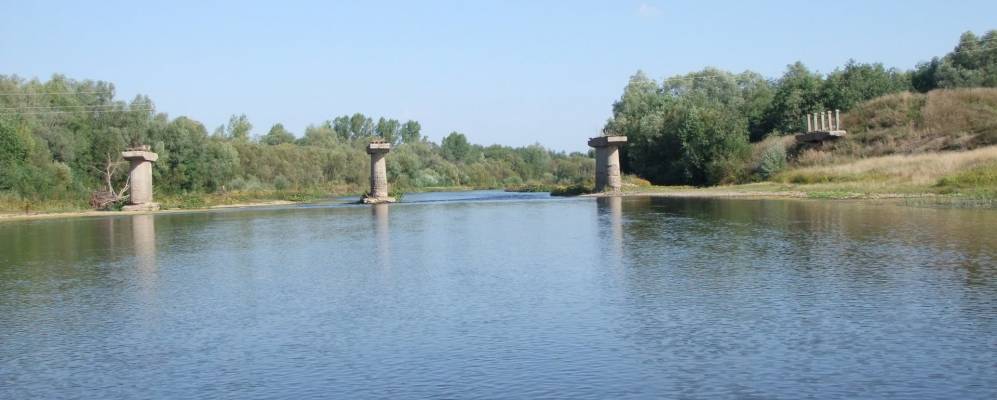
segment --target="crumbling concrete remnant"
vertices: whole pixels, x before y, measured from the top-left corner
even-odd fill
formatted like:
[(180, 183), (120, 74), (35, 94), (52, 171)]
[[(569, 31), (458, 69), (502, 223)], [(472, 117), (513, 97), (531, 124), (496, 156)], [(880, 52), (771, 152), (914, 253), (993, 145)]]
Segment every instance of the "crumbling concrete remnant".
[(589, 140), (588, 145), (596, 149), (596, 181), (595, 192), (619, 192), (622, 186), (619, 152), (619, 148), (627, 142), (627, 136), (600, 136)]
[(130, 162), (129, 177), (129, 197), (127, 205), (123, 207), (123, 211), (154, 211), (159, 210), (160, 204), (153, 202), (153, 186), (152, 163), (158, 160), (158, 155), (150, 151), (148, 146), (141, 146), (143, 147), (122, 152), (122, 157)]
[(366, 204), (374, 204), (395, 202), (397, 200), (389, 196), (389, 190), (387, 177), (385, 156), (390, 151), (391, 147), (390, 143), (383, 141), (373, 141), (367, 145), (366, 151), (371, 157), (370, 184), (371, 188), (369, 193), (363, 197), (362, 202)]

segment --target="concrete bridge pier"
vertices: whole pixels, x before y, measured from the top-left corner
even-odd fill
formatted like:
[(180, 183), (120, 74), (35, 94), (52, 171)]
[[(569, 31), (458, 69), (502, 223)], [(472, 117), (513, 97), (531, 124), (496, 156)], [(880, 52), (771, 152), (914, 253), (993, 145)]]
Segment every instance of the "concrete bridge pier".
[(158, 155), (148, 150), (148, 145), (141, 148), (122, 152), (122, 157), (130, 162), (129, 179), (129, 193), (128, 205), (123, 207), (123, 211), (155, 211), (160, 209), (160, 204), (153, 202), (153, 190), (152, 163), (158, 160)]
[(596, 179), (595, 192), (617, 192), (621, 191), (622, 183), (619, 154), (619, 147), (623, 145), (627, 142), (627, 136), (600, 136), (602, 137), (592, 138), (588, 141), (588, 145), (596, 149)]
[(389, 196), (389, 190), (387, 177), (385, 156), (389, 152), (391, 147), (390, 143), (382, 141), (374, 141), (367, 145), (366, 151), (371, 157), (370, 184), (371, 188), (369, 193), (363, 197), (362, 202), (365, 204), (375, 204), (395, 202), (397, 200)]

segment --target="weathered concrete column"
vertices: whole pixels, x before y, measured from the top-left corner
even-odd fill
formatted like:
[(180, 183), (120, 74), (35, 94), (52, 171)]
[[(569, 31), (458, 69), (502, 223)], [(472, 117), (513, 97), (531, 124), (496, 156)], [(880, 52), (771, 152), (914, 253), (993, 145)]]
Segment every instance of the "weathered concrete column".
[(841, 130), (840, 111), (841, 110), (836, 109), (835, 112), (835, 130)]
[(387, 177), (385, 156), (390, 150), (390, 143), (382, 141), (374, 141), (367, 145), (366, 151), (371, 157), (370, 183), (371, 188), (369, 193), (363, 197), (362, 202), (368, 204), (388, 203), (397, 201), (393, 198), (389, 197), (389, 191)]
[(152, 163), (158, 160), (158, 155), (148, 150), (147, 145), (141, 148), (122, 152), (122, 157), (130, 162), (129, 179), (129, 196), (128, 205), (122, 208), (125, 211), (154, 211), (160, 208), (159, 204), (153, 202)]
[(600, 136), (602, 137), (593, 138), (588, 141), (588, 145), (596, 149), (596, 181), (595, 192), (619, 192), (622, 186), (619, 153), (619, 147), (623, 145), (627, 142), (627, 136)]
[(806, 117), (806, 132), (810, 132), (813, 131), (812, 117), (809, 113)]

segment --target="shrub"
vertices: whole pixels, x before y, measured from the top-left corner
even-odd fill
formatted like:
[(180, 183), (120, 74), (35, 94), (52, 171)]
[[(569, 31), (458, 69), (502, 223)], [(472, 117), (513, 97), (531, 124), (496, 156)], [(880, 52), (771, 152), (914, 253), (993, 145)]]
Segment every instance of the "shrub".
[(290, 181), (282, 175), (278, 175), (274, 180), (274, 189), (281, 191), (289, 189), (291, 185)]
[(786, 152), (784, 147), (780, 145), (772, 145), (764, 153), (759, 163), (757, 171), (760, 176), (764, 179), (768, 179), (784, 169), (786, 165)]
[(576, 184), (576, 185), (558, 186), (549, 191), (551, 196), (561, 196), (566, 197), (571, 196), (575, 196), (592, 193), (594, 192), (594, 188), (589, 186), (580, 184)]

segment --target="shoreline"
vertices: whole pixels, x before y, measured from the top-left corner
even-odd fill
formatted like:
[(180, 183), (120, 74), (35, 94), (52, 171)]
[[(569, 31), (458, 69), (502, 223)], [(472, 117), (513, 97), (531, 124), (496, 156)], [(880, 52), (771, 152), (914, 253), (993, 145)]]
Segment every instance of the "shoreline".
[(656, 191), (642, 191), (611, 193), (595, 193), (580, 195), (583, 197), (655, 197), (680, 198), (717, 198), (728, 199), (732, 198), (755, 199), (807, 199), (809, 198), (806, 192), (787, 191), (783, 192), (741, 191), (710, 191), (707, 189), (694, 190)]
[[(628, 188), (618, 193), (590, 193), (577, 196), (589, 198), (626, 197), (645, 197), (703, 199), (786, 200), (812, 200), (817, 201), (840, 200), (863, 201), (892, 200), (926, 200), (941, 203), (977, 202), (990, 203), (989, 199), (976, 199), (959, 196), (925, 192), (913, 193), (828, 192), (811, 192), (799, 190), (756, 190), (752, 188), (725, 187), (721, 188), (659, 187), (652, 186), (650, 190), (633, 188)], [(71, 218), (124, 216), (150, 214), (162, 214), (204, 212), (228, 209), (242, 209), (273, 206), (286, 206), (311, 203), (309, 201), (265, 200), (191, 208), (177, 208), (152, 211), (105, 211), (91, 210), (56, 212), (40, 212), (27, 214), (13, 213), (0, 213), (0, 223), (9, 222)]]
[(266, 201), (216, 205), (212, 206), (195, 208), (185, 208), (165, 209), (154, 211), (105, 211), (93, 210), (77, 211), (55, 212), (42, 212), (25, 214), (11, 213), (0, 213), (0, 223), (8, 222), (70, 218), (125, 216), (151, 214), (163, 214), (180, 213), (203, 212), (226, 209), (240, 209), (272, 206), (291, 205), (302, 204), (306, 202), (283, 200), (272, 200)]
[(584, 197), (656, 197), (679, 198), (712, 198), (729, 199), (733, 198), (754, 199), (787, 199), (810, 200), (875, 200), (929, 198), (936, 199), (951, 199), (957, 197), (930, 193), (870, 193), (848, 192), (832, 192), (816, 194), (803, 191), (778, 191), (774, 192), (701, 189), (697, 190), (651, 191), (643, 191), (612, 193), (596, 193), (580, 195)]
[(987, 196), (977, 196), (961, 193), (938, 193), (923, 191), (885, 191), (881, 192), (869, 191), (862, 192), (858, 191), (835, 190), (828, 188), (808, 188), (826, 190), (788, 190), (784, 187), (777, 188), (767, 187), (774, 190), (766, 190), (765, 184), (753, 184), (761, 187), (743, 187), (735, 186), (698, 188), (678, 187), (624, 188), (624, 192), (614, 193), (597, 193), (581, 195), (583, 197), (601, 198), (616, 197), (632, 197), (702, 199), (778, 200), (815, 201), (890, 202), (913, 206), (922, 206), (991, 209), (997, 209), (997, 199)]

